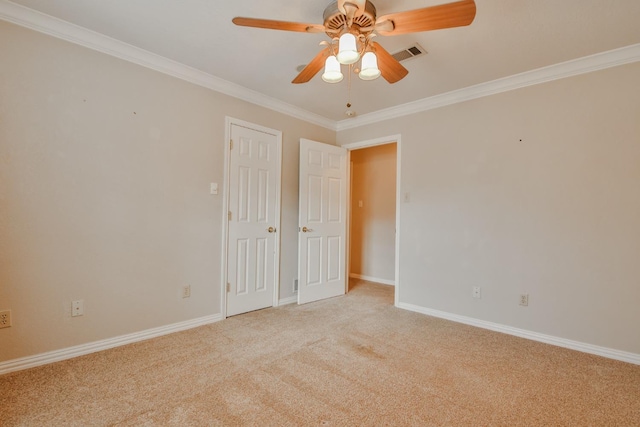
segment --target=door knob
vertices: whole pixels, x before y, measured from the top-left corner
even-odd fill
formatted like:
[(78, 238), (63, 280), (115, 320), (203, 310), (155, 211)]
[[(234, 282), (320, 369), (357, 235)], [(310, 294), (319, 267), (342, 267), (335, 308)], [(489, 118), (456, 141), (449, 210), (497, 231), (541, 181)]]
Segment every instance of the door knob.
[(276, 228), (270, 226), (267, 230), (269, 233), (273, 233), (276, 232)]
[(305, 226), (303, 227), (302, 228), (302, 232), (310, 232), (313, 230), (311, 229), (310, 229)]

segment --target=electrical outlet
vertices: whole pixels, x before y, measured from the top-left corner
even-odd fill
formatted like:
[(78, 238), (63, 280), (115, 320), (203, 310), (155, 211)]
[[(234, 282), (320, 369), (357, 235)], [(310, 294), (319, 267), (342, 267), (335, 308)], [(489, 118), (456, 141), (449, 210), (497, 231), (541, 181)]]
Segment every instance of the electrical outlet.
[(474, 286), (473, 289), (473, 298), (480, 299), (481, 297), (481, 287), (477, 286)]
[(77, 301), (72, 301), (72, 311), (71, 315), (72, 317), (81, 316), (84, 314), (84, 301), (82, 300), (75, 300)]
[(520, 297), (519, 301), (519, 305), (524, 306), (528, 306), (528, 301), (529, 295), (527, 294), (521, 294)]
[(10, 327), (12, 326), (11, 321), (11, 311), (9, 310), (2, 310), (4, 311), (0, 311), (0, 328), (5, 328)]
[(184, 287), (183, 285), (182, 297), (185, 298), (189, 298), (191, 293), (191, 290), (190, 285), (185, 285)]

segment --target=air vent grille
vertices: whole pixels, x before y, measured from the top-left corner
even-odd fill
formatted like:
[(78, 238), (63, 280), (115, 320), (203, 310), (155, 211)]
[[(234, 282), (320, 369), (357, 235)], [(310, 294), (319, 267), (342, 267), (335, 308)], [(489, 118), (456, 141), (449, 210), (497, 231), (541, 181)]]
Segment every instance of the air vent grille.
[(424, 48), (417, 44), (415, 45), (393, 54), (392, 55), (395, 59), (401, 62), (419, 56), (426, 54), (428, 52)]

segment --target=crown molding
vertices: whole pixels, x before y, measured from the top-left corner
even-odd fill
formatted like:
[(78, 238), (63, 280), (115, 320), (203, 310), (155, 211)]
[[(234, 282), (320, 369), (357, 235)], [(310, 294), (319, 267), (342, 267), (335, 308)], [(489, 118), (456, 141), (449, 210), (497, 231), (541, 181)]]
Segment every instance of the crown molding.
[(337, 122), (337, 132), (421, 112), (500, 93), (552, 81), (600, 70), (640, 61), (640, 43), (616, 49), (517, 74), (503, 78), (430, 97), (393, 107), (377, 111), (350, 119), (341, 120)]
[(104, 35), (5, 0), (0, 0), (0, 19), (101, 52), (221, 93), (240, 99), (337, 132), (446, 106), (487, 96), (586, 73), (640, 61), (640, 43), (584, 57), (502, 78), (373, 112), (349, 119), (335, 121), (204, 72)]
[(161, 56), (101, 34), (6, 0), (0, 0), (0, 19), (112, 56), (180, 79), (290, 116), (332, 130), (336, 131), (336, 121), (332, 120), (220, 78)]

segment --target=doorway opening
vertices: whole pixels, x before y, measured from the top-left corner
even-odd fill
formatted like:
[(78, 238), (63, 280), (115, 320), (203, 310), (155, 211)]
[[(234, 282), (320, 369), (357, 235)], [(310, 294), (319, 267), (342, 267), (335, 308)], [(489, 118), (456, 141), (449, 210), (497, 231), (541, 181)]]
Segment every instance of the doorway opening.
[(349, 150), (349, 213), (348, 236), (348, 278), (351, 283), (362, 280), (395, 286), (395, 301), (397, 305), (399, 292), (399, 237), (397, 232), (399, 228), (400, 160), (400, 135), (386, 137), (343, 146)]

